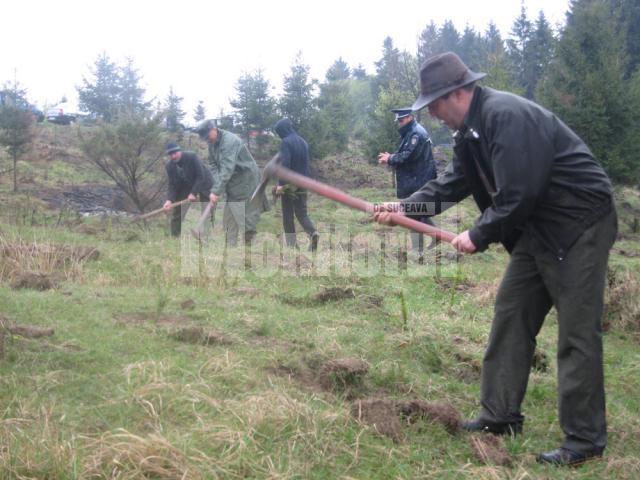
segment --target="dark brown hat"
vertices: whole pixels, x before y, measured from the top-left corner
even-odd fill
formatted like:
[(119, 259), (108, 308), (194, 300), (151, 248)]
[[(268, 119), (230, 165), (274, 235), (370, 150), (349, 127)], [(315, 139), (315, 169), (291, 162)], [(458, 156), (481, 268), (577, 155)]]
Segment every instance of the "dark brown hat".
[(421, 93), (417, 100), (413, 104), (412, 109), (416, 111), (420, 110), (434, 101), (452, 91), (476, 81), (486, 76), (486, 74), (481, 72), (476, 73), (470, 70), (454, 52), (448, 52), (428, 58), (423, 64), (420, 71), (420, 83)]

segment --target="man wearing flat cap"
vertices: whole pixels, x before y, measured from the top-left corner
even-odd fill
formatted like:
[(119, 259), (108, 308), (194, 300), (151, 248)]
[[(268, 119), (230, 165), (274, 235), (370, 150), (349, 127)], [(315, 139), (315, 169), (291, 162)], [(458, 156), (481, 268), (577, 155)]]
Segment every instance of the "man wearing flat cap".
[[(516, 435), (522, 432), (524, 419), (521, 409), (536, 344), (536, 337), (551, 306), (556, 308), (558, 328), (557, 356), (559, 420), (565, 438), (559, 448), (537, 455), (538, 462), (560, 465), (577, 465), (602, 455), (607, 442), (601, 323), (608, 254), (617, 234), (617, 221), (610, 180), (585, 143), (553, 113), (526, 99), (475, 84), (486, 74), (473, 72), (452, 52), (426, 59), (420, 70), (421, 93), (412, 108), (418, 110), (427, 106), (431, 115), (447, 124), (454, 132), (454, 157), (443, 175), (429, 182), (408, 198), (406, 202), (425, 202), (434, 206), (436, 215), (452, 203), (472, 195), (481, 212), (473, 227), (459, 234), (451, 243), (459, 252), (472, 253), (485, 250), (491, 243), (502, 243), (510, 253), (510, 260), (496, 297), (493, 322), (483, 362), (481, 385), (481, 409), (477, 418), (464, 424), (466, 430)], [(376, 213), (376, 219), (385, 225), (393, 222), (387, 212)]]
[(258, 202), (250, 202), (251, 196), (259, 183), (260, 177), (259, 168), (244, 142), (236, 135), (231, 132), (218, 128), (214, 120), (204, 120), (194, 129), (201, 139), (208, 143), (209, 161), (214, 179), (209, 198), (212, 203), (216, 204), (223, 193), (227, 196), (223, 216), (223, 223), (227, 244), (233, 246), (237, 244), (238, 233), (242, 233), (245, 244), (250, 244), (256, 233), (256, 227), (261, 213), (268, 209), (268, 201), (263, 192)]
[[(213, 183), (213, 176), (193, 151), (183, 151), (178, 144), (171, 142), (166, 145), (166, 152), (170, 159), (165, 166), (168, 178), (168, 192), (167, 199), (163, 206), (164, 210), (169, 210), (174, 202), (186, 199), (192, 201), (208, 202), (210, 190)], [(173, 208), (171, 219), (171, 235), (175, 237), (181, 236), (181, 224), (189, 209), (188, 203)]]
[[(437, 176), (431, 145), (431, 140), (425, 128), (416, 121), (411, 108), (399, 108), (391, 110), (395, 115), (401, 140), (396, 152), (392, 154), (388, 152), (381, 152), (378, 156), (378, 164), (387, 165), (395, 170), (397, 197), (403, 199), (408, 197), (430, 180)], [(421, 233), (412, 232), (411, 237), (414, 250), (421, 256), (423, 252), (424, 237)], [(433, 225), (429, 217), (418, 215), (412, 215), (416, 220)]]

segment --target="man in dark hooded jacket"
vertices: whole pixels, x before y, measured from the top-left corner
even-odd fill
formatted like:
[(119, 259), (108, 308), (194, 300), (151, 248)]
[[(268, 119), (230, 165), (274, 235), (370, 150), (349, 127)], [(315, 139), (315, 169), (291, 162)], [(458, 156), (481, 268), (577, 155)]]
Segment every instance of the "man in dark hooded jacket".
[[(395, 170), (397, 197), (401, 199), (409, 197), (427, 182), (437, 176), (436, 168), (431, 146), (431, 140), (425, 128), (416, 121), (411, 108), (399, 108), (390, 110), (395, 114), (395, 119), (401, 139), (399, 146), (395, 153), (381, 152), (378, 156), (378, 162), (383, 165), (387, 165)], [(413, 231), (411, 235), (413, 247), (421, 255), (423, 251), (424, 236)], [(412, 215), (416, 220), (433, 225), (432, 221), (428, 216)]]
[[(188, 199), (192, 201), (208, 202), (210, 190), (213, 183), (212, 173), (203, 164), (194, 152), (182, 150), (175, 142), (169, 142), (166, 147), (166, 152), (170, 159), (165, 166), (168, 178), (168, 192), (167, 199), (163, 206), (167, 211), (171, 204), (179, 200)], [(171, 235), (177, 237), (181, 232), (181, 224), (189, 209), (189, 203), (173, 208), (171, 220)]]
[[(305, 231), (310, 237), (310, 251), (316, 251), (318, 243), (319, 235), (307, 212), (307, 191), (289, 184), (280, 179), (276, 189), (276, 195), (281, 196), (283, 225), (286, 243), (290, 247), (296, 247), (296, 234), (294, 220), (294, 214)], [(309, 148), (307, 143), (294, 129), (292, 123), (287, 117), (278, 121), (274, 128), (276, 132), (282, 140), (279, 154), (283, 166), (305, 176), (310, 176), (309, 155)]]

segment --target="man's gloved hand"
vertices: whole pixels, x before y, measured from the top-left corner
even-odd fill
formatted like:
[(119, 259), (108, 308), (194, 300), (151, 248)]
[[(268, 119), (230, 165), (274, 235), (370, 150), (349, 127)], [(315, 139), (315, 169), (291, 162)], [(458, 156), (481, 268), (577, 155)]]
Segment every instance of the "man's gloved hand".
[(169, 200), (166, 200), (162, 208), (166, 210), (169, 210), (172, 204), (173, 203)]

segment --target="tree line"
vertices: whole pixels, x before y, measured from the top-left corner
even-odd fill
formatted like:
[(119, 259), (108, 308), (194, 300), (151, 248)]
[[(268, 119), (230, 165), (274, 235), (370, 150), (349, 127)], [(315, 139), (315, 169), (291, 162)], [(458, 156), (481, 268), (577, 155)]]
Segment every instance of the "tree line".
[[(220, 126), (245, 136), (270, 130), (278, 118), (288, 117), (309, 143), (314, 160), (350, 149), (373, 161), (378, 152), (392, 149), (399, 140), (390, 108), (410, 106), (419, 93), (419, 67), (426, 58), (447, 51), (455, 51), (472, 70), (487, 72), (483, 85), (520, 94), (550, 109), (582, 137), (616, 182), (631, 183), (640, 180), (640, 118), (640, 3), (636, 0), (572, 0), (563, 26), (554, 29), (541, 11), (531, 19), (523, 5), (506, 39), (492, 22), (481, 33), (468, 25), (460, 32), (449, 19), (440, 25), (431, 22), (418, 34), (415, 51), (399, 50), (390, 36), (384, 39), (373, 72), (367, 72), (362, 65), (351, 66), (342, 58), (336, 59), (321, 79), (312, 78), (309, 65), (299, 51), (282, 80), (282, 94), (275, 98), (271, 84), (261, 69), (244, 74), (236, 81), (232, 109), (208, 115), (201, 100), (191, 115), (196, 122), (210, 116), (217, 118)], [(123, 171), (130, 171), (131, 152), (122, 150), (127, 144), (134, 153), (147, 151), (143, 167), (136, 170), (136, 175), (148, 175), (162, 156), (161, 148), (150, 148), (153, 139), (160, 139), (163, 130), (180, 137), (187, 114), (182, 107), (182, 98), (171, 88), (165, 98), (148, 100), (139, 73), (131, 59), (119, 66), (104, 53), (98, 56), (93, 66), (77, 88), (81, 107), (98, 119), (102, 129), (85, 135), (83, 150), (98, 162), (113, 158), (113, 145), (119, 145)], [(450, 132), (423, 112), (419, 119), (428, 130), (435, 144), (452, 143)], [(0, 110), (0, 143), (3, 138), (3, 116)], [(138, 184), (140, 177), (116, 182)], [(143, 122), (146, 128), (131, 128), (132, 122)], [(142, 210), (146, 203), (139, 198), (134, 202)], [(140, 139), (129, 138), (133, 131)]]

